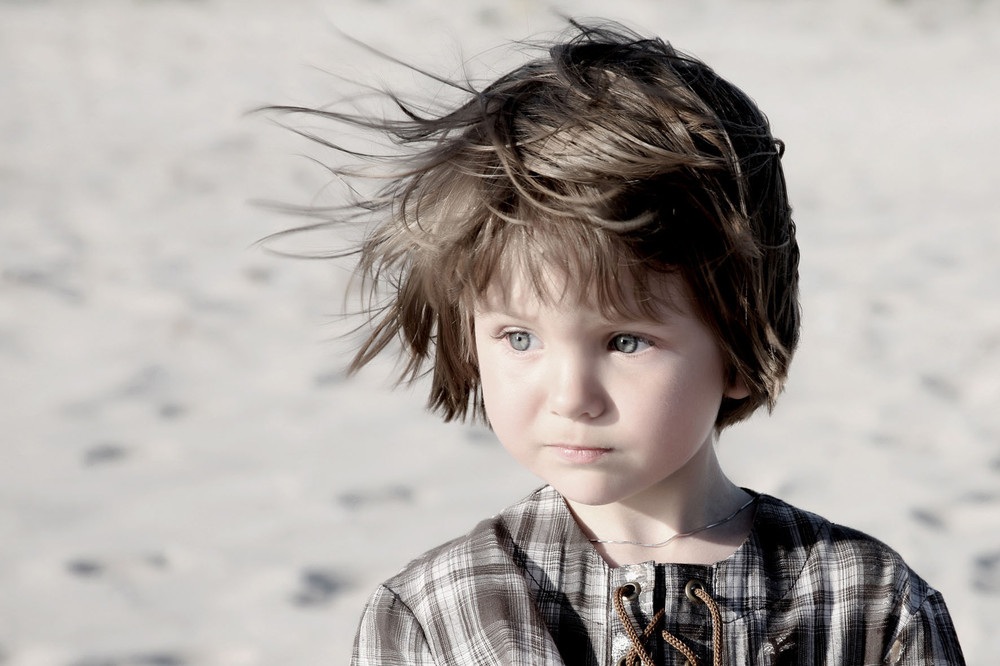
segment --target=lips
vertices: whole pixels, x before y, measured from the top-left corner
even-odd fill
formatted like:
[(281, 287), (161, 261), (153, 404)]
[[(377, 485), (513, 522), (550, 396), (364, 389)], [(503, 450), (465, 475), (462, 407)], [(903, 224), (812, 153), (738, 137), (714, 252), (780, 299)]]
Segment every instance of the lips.
[(589, 464), (597, 461), (610, 453), (612, 449), (608, 448), (575, 446), (564, 444), (553, 444), (548, 447), (560, 458), (568, 462), (576, 464)]

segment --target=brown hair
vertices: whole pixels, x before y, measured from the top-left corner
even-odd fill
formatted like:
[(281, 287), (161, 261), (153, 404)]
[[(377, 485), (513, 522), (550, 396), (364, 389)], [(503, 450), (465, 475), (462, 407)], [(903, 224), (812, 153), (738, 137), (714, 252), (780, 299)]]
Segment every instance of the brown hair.
[[(357, 204), (380, 219), (361, 246), (358, 271), (364, 283), (372, 328), (352, 360), (351, 372), (361, 368), (397, 339), (403, 344), (402, 381), (417, 378), (428, 361), (433, 365), (429, 407), (448, 419), (484, 416), (472, 332), (472, 306), (492, 281), (515, 269), (527, 271), (541, 295), (541, 271), (555, 265), (571, 274), (578, 297), (606, 311), (620, 312), (624, 302), (651, 303), (651, 278), (664, 272), (681, 274), (689, 287), (700, 315), (715, 334), (732, 380), (740, 377), (750, 392), (745, 400), (724, 400), (717, 421), (719, 429), (747, 417), (764, 403), (771, 409), (783, 386), (798, 336), (798, 249), (780, 161), (784, 145), (772, 137), (767, 119), (750, 98), (701, 62), (656, 39), (645, 39), (615, 24), (584, 25), (572, 21), (572, 35), (549, 46), (547, 55), (527, 62), (482, 89), (452, 84), (469, 92), (466, 102), (445, 113), (425, 115), (390, 94), (406, 118), (389, 122), (355, 114), (284, 107), (387, 133), (401, 149), (391, 158), (396, 167), (377, 195)], [(623, 284), (634, 290), (635, 299), (621, 299)]]

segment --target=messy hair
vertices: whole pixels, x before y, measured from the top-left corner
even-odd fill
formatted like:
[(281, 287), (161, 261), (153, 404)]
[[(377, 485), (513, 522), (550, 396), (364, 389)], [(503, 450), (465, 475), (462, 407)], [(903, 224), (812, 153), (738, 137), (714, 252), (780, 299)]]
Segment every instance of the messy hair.
[(576, 297), (606, 313), (647, 315), (654, 310), (656, 276), (680, 275), (689, 289), (696, 311), (717, 338), (730, 381), (742, 380), (750, 395), (740, 400), (725, 398), (715, 423), (719, 429), (745, 418), (764, 404), (771, 410), (784, 384), (799, 332), (798, 249), (781, 163), (783, 144), (772, 136), (767, 119), (750, 98), (703, 63), (660, 40), (644, 38), (616, 24), (585, 25), (573, 21), (571, 33), (534, 58), (481, 89), (466, 83), (453, 83), (467, 94), (465, 101), (442, 113), (424, 112), (390, 94), (404, 118), (392, 121), (348, 113), (293, 108), (389, 135), (399, 150), (377, 194), (357, 204), (377, 218), (359, 249), (358, 273), (364, 285), (371, 325), (349, 368), (356, 372), (397, 340), (402, 346), (401, 381), (416, 379), (431, 365), (430, 407), (448, 420), (485, 416), (473, 337), (473, 310), (489, 286), (519, 271), (546, 298), (544, 270), (563, 270)]

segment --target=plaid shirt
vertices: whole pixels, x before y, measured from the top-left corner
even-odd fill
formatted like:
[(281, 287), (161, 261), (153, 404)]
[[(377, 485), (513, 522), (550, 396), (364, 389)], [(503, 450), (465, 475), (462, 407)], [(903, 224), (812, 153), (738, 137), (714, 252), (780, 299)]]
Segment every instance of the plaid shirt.
[[(351, 663), (361, 665), (599, 665), (618, 663), (632, 645), (613, 605), (614, 590), (630, 581), (639, 585), (638, 598), (625, 603), (631, 622), (641, 632), (657, 609), (665, 609), (665, 623), (645, 645), (657, 664), (682, 664), (685, 657), (659, 637), (663, 627), (682, 640), (705, 663), (720, 649), (725, 664), (869, 665), (965, 664), (945, 602), (887, 546), (859, 532), (836, 525), (767, 495), (759, 495), (751, 537), (730, 557), (711, 566), (642, 563), (612, 568), (604, 562), (574, 521), (561, 497), (550, 487), (543, 487), (522, 501), (476, 527), (470, 534), (427, 553), (376, 590), (363, 613)], [(683, 591), (690, 580), (699, 580), (721, 610), (722, 645), (712, 645), (712, 620), (705, 604), (691, 602)]]

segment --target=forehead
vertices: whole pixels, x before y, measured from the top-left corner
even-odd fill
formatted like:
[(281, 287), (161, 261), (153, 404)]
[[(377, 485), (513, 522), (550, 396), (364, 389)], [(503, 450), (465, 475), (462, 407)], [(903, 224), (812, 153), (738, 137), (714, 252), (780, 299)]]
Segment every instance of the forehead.
[(565, 266), (536, 258), (507, 263), (491, 277), (485, 289), (475, 297), (474, 309), (478, 312), (510, 310), (524, 304), (533, 302), (543, 306), (580, 306), (599, 312), (608, 319), (657, 320), (663, 317), (665, 309), (673, 314), (690, 315), (695, 311), (691, 290), (679, 273), (628, 270), (624, 267), (614, 271), (593, 271), (583, 276)]

